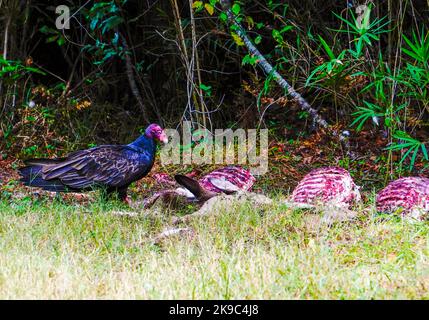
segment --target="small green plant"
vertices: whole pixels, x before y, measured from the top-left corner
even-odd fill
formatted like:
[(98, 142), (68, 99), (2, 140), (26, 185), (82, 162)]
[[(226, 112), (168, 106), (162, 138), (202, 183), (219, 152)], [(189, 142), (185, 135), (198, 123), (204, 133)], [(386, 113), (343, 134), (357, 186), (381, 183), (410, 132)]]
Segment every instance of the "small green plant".
[(127, 51), (121, 43), (119, 28), (120, 25), (124, 23), (124, 19), (121, 15), (121, 6), (125, 4), (128, 0), (124, 0), (120, 1), (109, 1), (96, 3), (86, 12), (85, 16), (89, 23), (91, 32), (96, 40), (95, 43), (84, 46), (83, 50), (92, 54), (97, 60), (93, 63), (96, 65), (102, 65), (115, 57), (123, 59)]
[(360, 131), (368, 120), (372, 120), (373, 124), (380, 125), (379, 117), (384, 117), (384, 125), (389, 128), (394, 126), (394, 124), (400, 122), (399, 112), (406, 107), (406, 103), (399, 106), (389, 106), (385, 109), (378, 105), (369, 102), (364, 100), (363, 102), (366, 106), (359, 106), (357, 111), (351, 114), (356, 117), (350, 126), (357, 126), (357, 130)]
[(404, 35), (403, 38), (410, 49), (403, 47), (401, 51), (414, 60), (413, 63), (407, 62), (405, 67), (401, 74), (403, 82), (408, 88), (402, 95), (413, 99), (419, 102), (421, 102), (425, 109), (428, 109), (429, 103), (429, 95), (428, 91), (429, 83), (429, 33), (428, 31), (424, 37), (424, 32), (422, 29), (420, 38), (417, 36), (415, 32), (413, 32), (413, 39), (411, 40)]
[(333, 49), (331, 49), (324, 39), (320, 35), (319, 38), (321, 44), (329, 58), (329, 61), (324, 62), (319, 66), (314, 69), (308, 78), (306, 82), (306, 86), (314, 85), (316, 83), (326, 79), (331, 81), (331, 79), (335, 80), (339, 78), (343, 78), (346, 74), (345, 72), (349, 65), (349, 63), (344, 59), (347, 52), (348, 51), (344, 50), (340, 54), (336, 55), (333, 53)]
[(372, 6), (368, 6), (363, 15), (359, 19), (354, 15), (353, 11), (350, 11), (351, 15), (351, 21), (348, 20), (335, 13), (333, 14), (350, 28), (346, 29), (334, 30), (341, 33), (346, 33), (354, 36), (353, 42), (355, 45), (355, 50), (349, 49), (348, 52), (355, 58), (361, 58), (365, 45), (371, 46), (373, 41), (378, 41), (381, 34), (388, 32), (390, 31), (384, 28), (389, 24), (388, 17), (376, 18), (370, 21)]
[[(359, 132), (367, 122), (372, 121), (375, 125), (386, 128), (391, 140), (398, 140), (385, 149), (391, 151), (400, 151), (407, 150), (403, 153), (400, 164), (409, 158), (409, 170), (413, 169), (419, 154), (423, 155), (422, 159), (427, 161), (427, 154), (425, 144), (398, 128), (408, 126), (407, 114), (417, 111), (419, 106), (423, 106), (422, 110), (417, 112), (421, 114), (423, 110), (428, 110), (429, 101), (428, 97), (429, 71), (427, 62), (429, 57), (429, 37), (422, 32), (420, 38), (413, 31), (412, 41), (404, 35), (404, 40), (410, 49), (402, 48), (402, 52), (407, 56), (403, 58), (413, 58), (412, 62), (408, 61), (392, 70), (387, 62), (385, 62), (380, 51), (378, 55), (378, 61), (370, 72), (366, 71), (358, 71), (352, 76), (363, 76), (371, 80), (359, 93), (372, 96), (373, 101), (363, 100), (363, 106), (358, 106), (356, 111), (351, 115), (355, 118), (351, 123)], [(388, 32), (379, 28), (386, 25), (379, 20), (380, 25), (373, 30), (377, 34)], [(359, 36), (367, 36), (374, 40), (378, 39), (362, 31)], [(353, 56), (361, 49), (357, 44), (355, 53), (349, 51)], [(358, 34), (358, 30), (354, 26), (353, 33)], [(365, 38), (364, 42), (370, 45), (369, 39)], [(416, 103), (410, 106), (410, 99)], [(354, 25), (347, 23), (350, 27)]]
[(347, 29), (333, 30), (340, 33), (346, 33), (353, 36), (354, 49), (350, 48), (344, 48), (338, 55), (334, 54), (334, 46), (329, 46), (327, 42), (319, 35), (319, 41), (329, 59), (318, 66), (312, 71), (306, 81), (306, 86), (313, 86), (318, 83), (330, 88), (335, 91), (337, 86), (345, 82), (346, 77), (351, 76), (358, 76), (360, 72), (353, 73), (353, 69), (358, 69), (362, 64), (362, 58), (364, 50), (366, 46), (371, 47), (374, 41), (378, 41), (380, 34), (388, 32), (384, 27), (389, 23), (385, 17), (381, 18), (376, 18), (370, 23), (371, 7), (368, 7), (364, 15), (359, 20), (354, 15), (351, 11), (351, 20), (348, 20), (334, 13), (336, 17), (347, 25)]
[(404, 53), (413, 58), (419, 63), (420, 63), (427, 69), (429, 69), (429, 32), (426, 33), (426, 36), (423, 31), (423, 29), (419, 38), (413, 30), (413, 38), (412, 40), (403, 35), (403, 38), (407, 44), (411, 49), (404, 48), (406, 47), (401, 48)]
[(39, 69), (33, 67), (27, 66), (20, 61), (16, 60), (8, 60), (0, 57), (0, 79), (3, 79), (6, 83), (10, 82), (14, 82), (31, 73), (36, 73), (45, 75), (45, 73)]
[(427, 149), (424, 143), (410, 136), (410, 135), (403, 131), (397, 130), (393, 136), (394, 138), (399, 140), (399, 142), (395, 143), (385, 149), (390, 150), (398, 150), (402, 151), (408, 149), (403, 155), (400, 161), (402, 164), (410, 155), (410, 161), (409, 168), (410, 172), (413, 168), (418, 155), (422, 152), (423, 158), (427, 161), (429, 161)]
[(48, 27), (49, 26), (43, 25), (39, 30), (39, 31), (47, 36), (46, 43), (56, 42), (59, 46), (63, 46), (65, 44), (66, 40), (63, 34), (60, 30)]

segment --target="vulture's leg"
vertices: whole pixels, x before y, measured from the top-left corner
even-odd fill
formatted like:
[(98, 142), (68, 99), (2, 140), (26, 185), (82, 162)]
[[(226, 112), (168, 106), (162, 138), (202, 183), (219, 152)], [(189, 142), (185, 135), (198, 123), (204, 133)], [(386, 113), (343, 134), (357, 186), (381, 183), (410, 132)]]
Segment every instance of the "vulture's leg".
[(129, 200), (127, 196), (127, 190), (128, 186), (126, 187), (121, 188), (117, 188), (111, 187), (113, 188), (107, 188), (102, 194), (102, 196), (104, 200), (115, 199), (117, 198), (118, 200), (123, 202), (129, 205), (130, 204)]
[(61, 192), (55, 192), (55, 195), (54, 200), (59, 202), (63, 202), (64, 199), (62, 197), (60, 193)]
[(130, 205), (130, 201), (127, 195), (127, 191), (128, 185), (127, 187), (119, 188), (116, 189), (115, 191), (116, 191), (118, 195), (118, 199), (123, 202), (127, 204), (128, 205)]

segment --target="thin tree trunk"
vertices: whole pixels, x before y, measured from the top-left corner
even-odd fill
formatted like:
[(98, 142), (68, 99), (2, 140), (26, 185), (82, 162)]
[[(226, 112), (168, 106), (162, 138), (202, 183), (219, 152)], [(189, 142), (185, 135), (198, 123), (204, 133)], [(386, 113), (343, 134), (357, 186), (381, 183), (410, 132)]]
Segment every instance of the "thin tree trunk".
[[(125, 55), (126, 72), (131, 90), (138, 103), (139, 104), (142, 115), (142, 117), (146, 123), (149, 123), (149, 119), (148, 119), (145, 105), (141, 96), (138, 89), (135, 78), (134, 73), (133, 67), (129, 51)], [(122, 35), (122, 41), (125, 49), (127, 52), (129, 48), (126, 41), (124, 37)]]
[(203, 121), (202, 122), (203, 127), (205, 128), (207, 127), (206, 120), (205, 105), (202, 92), (201, 85), (202, 84), (198, 52), (197, 47), (196, 32), (195, 21), (193, 13), (193, 9), (192, 7), (193, 1), (189, 0), (190, 12), (191, 25), (192, 41), (192, 51), (193, 55), (192, 58), (195, 62), (194, 64), (197, 75), (198, 81), (198, 88), (195, 89), (200, 99), (199, 104), (199, 110), (201, 113), (196, 117)]
[[(9, 30), (10, 26), (12, 17), (9, 15), (5, 25), (4, 35), (3, 50), (3, 59), (7, 61), (8, 45)], [(1, 78), (0, 79), (0, 106), (4, 105), (3, 104), (3, 82)]]
[(11, 16), (8, 17), (5, 27), (4, 36), (3, 54), (3, 59), (7, 60), (8, 43), (9, 29), (11, 21)]
[[(178, 45), (180, 50), (181, 50), (182, 60), (186, 71), (187, 83), (191, 82), (192, 86), (193, 70), (190, 69), (194, 67), (191, 65), (192, 60), (189, 59), (189, 57), (185, 40), (184, 32), (183, 28), (181, 24), (181, 18), (177, 0), (170, 0), (173, 11), (179, 41)], [(189, 108), (189, 113), (192, 123), (192, 107), (191, 100), (193, 101), (194, 105), (198, 105), (198, 101), (195, 90), (192, 87), (190, 91), (188, 86), (187, 91), (188, 101), (187, 108)]]

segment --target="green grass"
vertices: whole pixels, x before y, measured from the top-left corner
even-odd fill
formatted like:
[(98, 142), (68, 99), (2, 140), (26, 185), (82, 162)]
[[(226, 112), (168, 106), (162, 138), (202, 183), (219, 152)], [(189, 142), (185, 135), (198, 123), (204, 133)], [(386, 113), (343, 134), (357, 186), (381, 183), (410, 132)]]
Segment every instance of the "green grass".
[(115, 211), (125, 209), (116, 203), (94, 203), (88, 206), (70, 203), (25, 200), (0, 201), (0, 299), (28, 298), (69, 299), (79, 298), (92, 299), (114, 298), (161, 299), (355, 299), (392, 298), (429, 299), (429, 224), (425, 222), (411, 223), (397, 218), (378, 219), (367, 213), (361, 215), (358, 221), (338, 224), (329, 227), (323, 224), (317, 225), (317, 215), (303, 211), (292, 211), (278, 201), (271, 207), (264, 210), (254, 208), (249, 204), (239, 205), (217, 215), (195, 219), (189, 225), (196, 231), (193, 238), (173, 238), (155, 246), (151, 239), (168, 225), (171, 213), (167, 211), (160, 215), (118, 216)]

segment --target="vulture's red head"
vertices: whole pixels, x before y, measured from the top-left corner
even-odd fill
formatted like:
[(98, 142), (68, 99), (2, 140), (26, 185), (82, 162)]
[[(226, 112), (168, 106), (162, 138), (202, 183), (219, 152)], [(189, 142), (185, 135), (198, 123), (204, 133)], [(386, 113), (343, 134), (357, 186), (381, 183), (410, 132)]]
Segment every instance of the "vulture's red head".
[(150, 124), (145, 131), (145, 135), (150, 138), (157, 140), (165, 144), (168, 143), (168, 138), (164, 130), (157, 124)]

